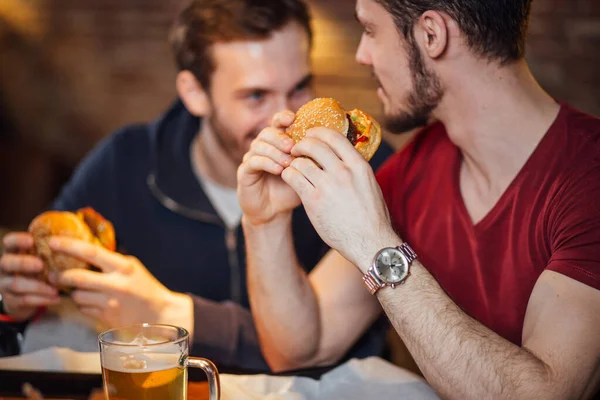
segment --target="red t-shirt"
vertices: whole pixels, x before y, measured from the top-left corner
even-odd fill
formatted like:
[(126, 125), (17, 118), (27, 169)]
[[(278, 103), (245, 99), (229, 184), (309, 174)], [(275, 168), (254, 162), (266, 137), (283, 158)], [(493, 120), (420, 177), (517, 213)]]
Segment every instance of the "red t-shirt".
[(567, 105), (562, 105), (559, 115), (526, 163), (494, 207), (481, 221), (473, 225), (465, 207), (459, 188), (459, 174), (462, 156), (459, 150), (449, 139), (442, 124), (435, 124), (420, 132), (406, 148), (392, 157), (379, 171), (377, 176), (397, 232), (416, 251), (422, 264), (429, 270), (449, 296), (467, 313), (511, 342), (520, 345), (526, 308), (535, 283), (545, 269), (555, 271), (600, 290), (600, 119), (589, 116)]

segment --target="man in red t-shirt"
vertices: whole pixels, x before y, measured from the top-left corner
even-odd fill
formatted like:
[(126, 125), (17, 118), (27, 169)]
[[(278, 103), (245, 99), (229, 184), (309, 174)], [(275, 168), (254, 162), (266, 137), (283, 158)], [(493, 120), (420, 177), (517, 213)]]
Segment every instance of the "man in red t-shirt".
[[(600, 121), (548, 96), (533, 79), (524, 58), (524, 42), (531, 1), (525, 0), (357, 0), (356, 13), (365, 30), (356, 57), (360, 63), (371, 66), (381, 85), (378, 91), (391, 130), (400, 131), (429, 124), (375, 176), (344, 136), (320, 127), (309, 132), (306, 139), (296, 145), (281, 131), (294, 118), (291, 113), (278, 114), (272, 127), (261, 132), (238, 170), (238, 188), (247, 243), (250, 299), (264, 355), (274, 370), (334, 363), (384, 310), (430, 384), (444, 397), (462, 399), (545, 399), (588, 398), (598, 391), (600, 379)], [(291, 237), (291, 211), (301, 201), (321, 237), (334, 249), (308, 277), (299, 268)]]

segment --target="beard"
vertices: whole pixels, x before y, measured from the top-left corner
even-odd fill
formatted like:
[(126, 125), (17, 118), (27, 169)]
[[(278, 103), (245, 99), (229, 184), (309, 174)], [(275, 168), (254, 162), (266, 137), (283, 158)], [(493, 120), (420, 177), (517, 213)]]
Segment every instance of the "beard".
[[(208, 119), (211, 128), (214, 136), (219, 145), (225, 152), (228, 158), (238, 164), (242, 164), (244, 154), (250, 149), (245, 148), (245, 141), (241, 142), (235, 138), (239, 135), (237, 135), (229, 128), (227, 124), (222, 122), (223, 120), (220, 116), (216, 108), (212, 105), (214, 112)], [(250, 132), (245, 136), (250, 137), (256, 137), (261, 130)]]
[(432, 71), (427, 68), (423, 59), (421, 51), (413, 40), (409, 40), (409, 67), (413, 84), (413, 89), (409, 94), (407, 100), (409, 111), (401, 111), (387, 115), (384, 120), (384, 126), (392, 133), (401, 134), (419, 127), (426, 126), (431, 119), (432, 112), (437, 108), (443, 96), (444, 92), (439, 77)]

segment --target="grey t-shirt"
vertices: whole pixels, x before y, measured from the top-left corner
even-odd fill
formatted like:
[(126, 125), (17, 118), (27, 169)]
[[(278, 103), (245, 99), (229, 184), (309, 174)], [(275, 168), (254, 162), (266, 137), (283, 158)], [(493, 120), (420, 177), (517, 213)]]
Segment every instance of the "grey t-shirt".
[(76, 351), (87, 352), (98, 351), (98, 334), (104, 330), (104, 327), (93, 319), (82, 314), (70, 297), (63, 297), (59, 304), (49, 307), (47, 311), (37, 320), (30, 323), (25, 331), (22, 349), (23, 354), (51, 347), (60, 347), (69, 348)]
[(242, 216), (242, 212), (237, 195), (237, 190), (217, 184), (204, 176), (198, 180), (211, 203), (221, 218), (229, 229), (233, 229), (239, 225)]

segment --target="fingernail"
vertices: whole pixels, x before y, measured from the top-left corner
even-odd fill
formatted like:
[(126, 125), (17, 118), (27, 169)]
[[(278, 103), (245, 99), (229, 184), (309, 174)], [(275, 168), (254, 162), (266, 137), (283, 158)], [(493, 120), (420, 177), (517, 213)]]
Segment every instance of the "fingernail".
[(58, 272), (54, 271), (53, 271), (48, 274), (48, 281), (52, 284), (56, 284), (58, 280)]
[(289, 166), (292, 161), (293, 160), (291, 156), (287, 155), (283, 157), (282, 156), (281, 164), (284, 166)]
[(44, 267), (44, 264), (42, 260), (38, 258), (34, 259), (32, 259), (30, 263), (31, 267), (31, 269), (36, 270), (38, 270), (35, 272), (37, 272), (41, 271)]

